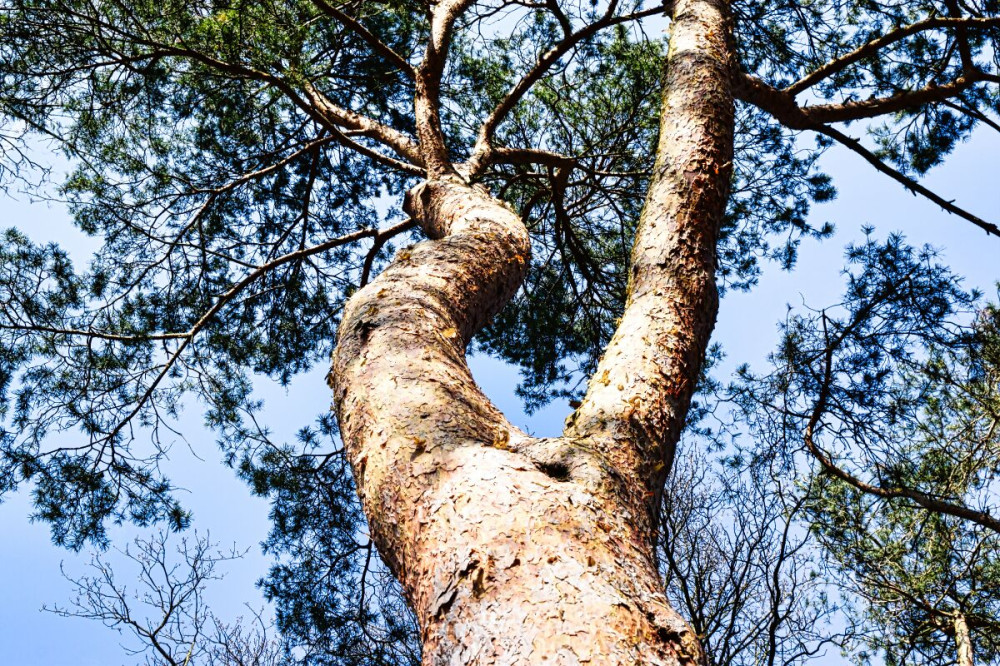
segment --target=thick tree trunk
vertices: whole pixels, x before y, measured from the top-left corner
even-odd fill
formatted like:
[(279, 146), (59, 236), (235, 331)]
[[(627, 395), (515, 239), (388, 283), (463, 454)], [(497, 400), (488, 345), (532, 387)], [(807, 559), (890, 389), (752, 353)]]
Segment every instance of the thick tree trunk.
[(412, 190), (405, 206), (432, 239), (401, 252), (387, 270), (350, 300), (342, 321), (330, 376), (341, 430), (376, 544), (400, 579), (421, 623), (425, 664), (697, 664), (703, 660), (696, 636), (667, 604), (652, 553), (652, 509), (680, 431), (715, 316), (714, 245), (725, 202), (732, 140), (728, 22), (722, 1), (684, 0), (676, 2), (657, 169), (636, 240), (631, 288), (625, 316), (582, 405), (561, 439), (534, 439), (515, 429), (476, 387), (464, 359), (470, 337), (514, 294), (526, 270), (530, 243), (523, 223), (504, 204), (453, 176), (442, 175)]

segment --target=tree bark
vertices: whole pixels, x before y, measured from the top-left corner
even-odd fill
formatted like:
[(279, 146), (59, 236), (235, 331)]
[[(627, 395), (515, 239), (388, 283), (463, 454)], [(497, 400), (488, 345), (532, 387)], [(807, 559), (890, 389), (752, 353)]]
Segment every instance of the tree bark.
[(954, 619), (954, 628), (957, 652), (957, 666), (974, 666), (973, 652), (971, 638), (968, 624), (964, 615), (960, 612), (956, 612)]
[(525, 225), (506, 205), (454, 175), (440, 174), (411, 191), (405, 207), (431, 239), (401, 252), (377, 279), (353, 296), (344, 312), (330, 377), (341, 433), (377, 546), (401, 582), (421, 624), (424, 665), (526, 664), (678, 665), (704, 662), (696, 636), (667, 603), (653, 555), (653, 511), (682, 425), (716, 315), (715, 243), (727, 196), (732, 146), (731, 46), (726, 4), (720, 0), (680, 0), (675, 4), (656, 171), (636, 238), (626, 313), (581, 406), (560, 438), (532, 439), (511, 425), (475, 385), (464, 358), (470, 338), (511, 298), (523, 279), (531, 247)]
[(590, 440), (631, 483), (638, 483), (650, 512), (657, 505), (688, 410), (717, 314), (718, 298), (715, 280), (717, 239), (728, 198), (732, 165), (734, 121), (732, 79), (734, 70), (731, 24), (726, 0), (676, 0), (667, 60), (656, 165), (632, 250), (630, 282), (624, 315), (589, 385), (586, 397), (567, 425), (568, 435)]

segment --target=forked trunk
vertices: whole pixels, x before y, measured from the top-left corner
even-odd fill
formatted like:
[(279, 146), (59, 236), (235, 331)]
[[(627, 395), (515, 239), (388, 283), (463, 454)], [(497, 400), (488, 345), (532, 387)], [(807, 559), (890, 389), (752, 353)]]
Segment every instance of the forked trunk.
[(722, 1), (688, 0), (676, 2), (656, 172), (636, 240), (630, 294), (625, 315), (583, 403), (560, 439), (534, 439), (515, 429), (475, 386), (464, 357), (470, 337), (516, 292), (528, 263), (529, 237), (517, 214), (484, 192), (445, 175), (412, 190), (406, 208), (432, 239), (401, 252), (383, 275), (352, 297), (343, 316), (331, 377), (341, 430), (376, 544), (402, 583), (421, 624), (425, 664), (599, 664), (603, 665), (694, 664), (703, 661), (697, 638), (667, 603), (652, 553), (652, 513), (683, 421), (715, 317), (715, 244), (729, 180), (732, 140), (729, 26)]

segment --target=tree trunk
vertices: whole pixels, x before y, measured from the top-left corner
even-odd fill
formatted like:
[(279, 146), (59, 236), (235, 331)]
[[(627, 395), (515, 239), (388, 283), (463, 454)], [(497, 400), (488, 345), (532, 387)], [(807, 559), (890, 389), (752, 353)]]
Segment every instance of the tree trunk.
[(966, 618), (961, 612), (957, 612), (954, 619), (954, 627), (957, 652), (957, 666), (974, 666), (973, 652), (969, 628)]
[(715, 317), (715, 242), (727, 195), (732, 147), (730, 28), (723, 0), (681, 0), (675, 3), (656, 172), (636, 238), (629, 296), (624, 317), (581, 406), (560, 439), (534, 439), (514, 428), (477, 388), (465, 362), (465, 348), (476, 331), (511, 298), (523, 278), (529, 257), (529, 235), (519, 218), (502, 203), (456, 177), (443, 174), (410, 192), (405, 208), (432, 238), (400, 253), (382, 275), (351, 298), (343, 316), (330, 378), (342, 435), (377, 546), (402, 583), (421, 625), (425, 664), (658, 664), (695, 664), (703, 661), (697, 638), (666, 601), (653, 556), (653, 511), (683, 422)]

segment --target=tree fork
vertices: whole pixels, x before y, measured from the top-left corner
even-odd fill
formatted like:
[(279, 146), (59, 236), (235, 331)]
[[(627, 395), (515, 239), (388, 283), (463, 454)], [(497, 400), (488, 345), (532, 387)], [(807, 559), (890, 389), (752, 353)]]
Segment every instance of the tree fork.
[(522, 221), (503, 203), (451, 176), (425, 182), (409, 193), (405, 208), (432, 239), (402, 251), (378, 278), (355, 294), (345, 308), (330, 376), (341, 432), (376, 545), (402, 583), (421, 625), (424, 664), (539, 664), (678, 665), (704, 662), (696, 636), (666, 601), (654, 559), (652, 512), (680, 432), (716, 314), (715, 243), (727, 193), (732, 149), (731, 40), (726, 4), (707, 0), (688, 0), (675, 3), (656, 171), (636, 239), (629, 297), (624, 318), (581, 407), (562, 438), (534, 439), (512, 426), (475, 385), (464, 356), (470, 338), (515, 294), (527, 267), (530, 241)]

